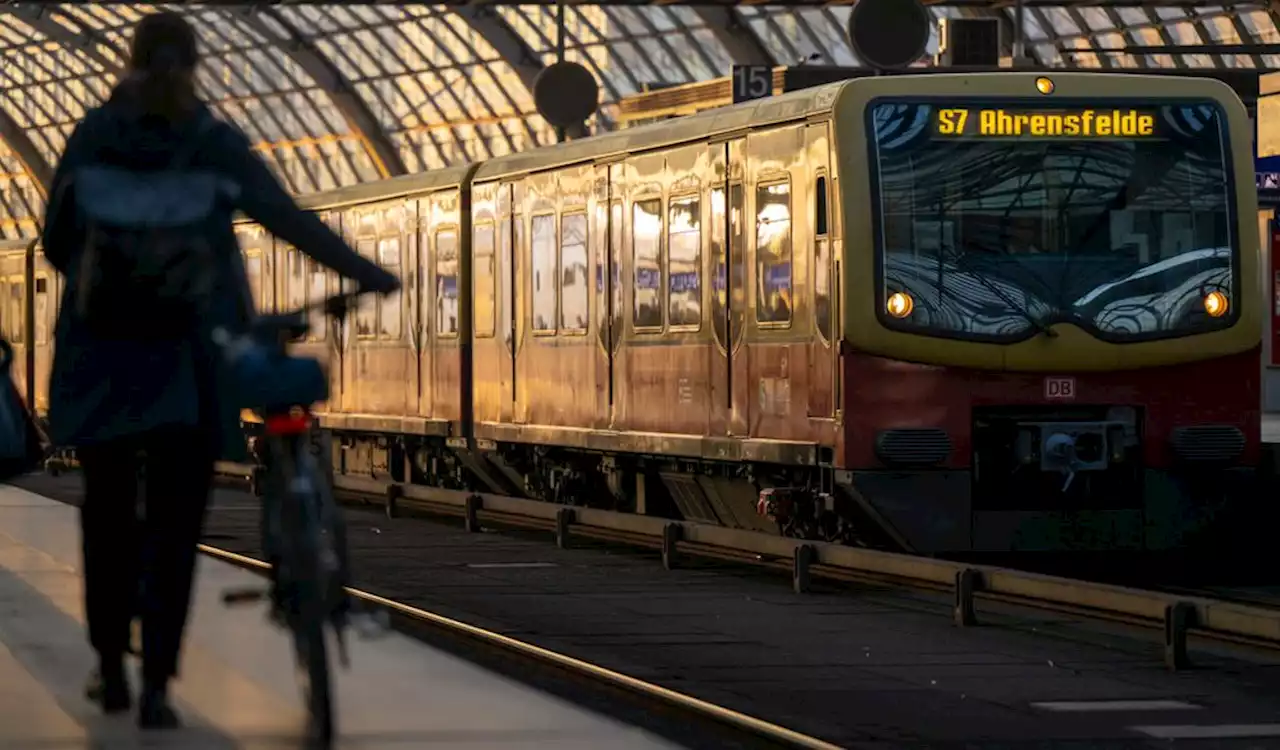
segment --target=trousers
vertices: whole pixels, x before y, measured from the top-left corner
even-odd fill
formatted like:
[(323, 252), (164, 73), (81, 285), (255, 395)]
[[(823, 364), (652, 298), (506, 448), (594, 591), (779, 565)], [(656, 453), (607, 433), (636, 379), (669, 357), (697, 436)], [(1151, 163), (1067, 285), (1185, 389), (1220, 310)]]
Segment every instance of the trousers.
[[(84, 499), (80, 508), (86, 616), (90, 643), (105, 664), (122, 658), (129, 644), (131, 620), (138, 615), (142, 621), (142, 671), (144, 682), (161, 685), (177, 674), (182, 641), (188, 616), (197, 550), (212, 482), (213, 460), (203, 433), (191, 428), (168, 428), (78, 449), (84, 480)], [(140, 491), (146, 507), (140, 520), (138, 506)]]

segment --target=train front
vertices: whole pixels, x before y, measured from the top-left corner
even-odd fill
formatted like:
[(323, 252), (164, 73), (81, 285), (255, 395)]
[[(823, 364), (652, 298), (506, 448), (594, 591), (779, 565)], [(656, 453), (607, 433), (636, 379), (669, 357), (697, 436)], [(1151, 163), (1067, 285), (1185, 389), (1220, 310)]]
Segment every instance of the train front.
[(1001, 73), (882, 78), (850, 84), (837, 103), (841, 153), (846, 267), (843, 460), (854, 488), (920, 552), (1174, 549), (1223, 542), (1223, 525), (1250, 496), (1259, 457), (1261, 292), (1250, 124), (1235, 92), (1214, 80), (1150, 76)]

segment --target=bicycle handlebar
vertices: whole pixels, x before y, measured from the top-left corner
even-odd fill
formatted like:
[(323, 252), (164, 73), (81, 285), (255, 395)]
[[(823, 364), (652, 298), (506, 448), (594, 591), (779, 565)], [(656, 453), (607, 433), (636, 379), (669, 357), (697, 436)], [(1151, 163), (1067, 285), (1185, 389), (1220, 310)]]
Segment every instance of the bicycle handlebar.
[(333, 318), (341, 322), (351, 310), (357, 298), (374, 292), (373, 290), (365, 289), (358, 289), (351, 292), (342, 292), (328, 297), (317, 302), (313, 302), (293, 311), (280, 314), (286, 317), (303, 317), (312, 312), (322, 311), (325, 316)]
[[(255, 318), (251, 325), (251, 337), (263, 343), (271, 342), (271, 346), (279, 346), (290, 340), (302, 339), (311, 329), (310, 313), (319, 311), (341, 324), (353, 306), (357, 298), (375, 291), (367, 289), (358, 289), (354, 291), (340, 293), (287, 312), (260, 315)], [(224, 335), (222, 343), (227, 343), (230, 339)]]

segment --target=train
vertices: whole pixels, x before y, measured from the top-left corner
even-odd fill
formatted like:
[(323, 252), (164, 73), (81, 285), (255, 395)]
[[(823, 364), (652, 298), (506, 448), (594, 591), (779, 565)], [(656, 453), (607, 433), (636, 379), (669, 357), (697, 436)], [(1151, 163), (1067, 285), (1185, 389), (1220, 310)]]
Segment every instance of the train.
[[(403, 292), (363, 304), (341, 328), (318, 323), (296, 350), (326, 360), (333, 393), (315, 412), (337, 475), (448, 491), (490, 493), (708, 523), (752, 531), (930, 555), (976, 552), (1174, 549), (1207, 537), (1225, 509), (1248, 500), (1259, 470), (1263, 290), (1249, 115), (1232, 89), (1213, 79), (1091, 73), (1002, 71), (857, 78), (484, 161), (310, 196), (301, 200), (362, 253), (403, 276)], [(0, 250), (1, 327), (29, 368), (37, 409), (46, 409), (50, 338), (61, 283), (32, 244)], [(263, 311), (291, 310), (339, 290), (339, 279), (246, 219), (236, 225), (255, 299)]]

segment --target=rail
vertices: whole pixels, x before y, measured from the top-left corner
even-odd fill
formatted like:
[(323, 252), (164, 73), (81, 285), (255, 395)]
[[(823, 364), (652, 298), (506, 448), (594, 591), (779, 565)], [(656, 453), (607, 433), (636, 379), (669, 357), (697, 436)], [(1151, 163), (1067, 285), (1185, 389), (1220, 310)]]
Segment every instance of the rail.
[[(402, 505), (438, 515), (461, 517), (468, 531), (479, 532), (482, 522), (552, 531), (558, 546), (567, 546), (573, 536), (659, 549), (665, 569), (677, 567), (680, 555), (732, 560), (790, 570), (795, 592), (806, 592), (815, 578), (903, 584), (954, 593), (953, 617), (958, 626), (978, 625), (977, 601), (989, 601), (1059, 611), (1160, 629), (1164, 634), (1164, 661), (1171, 670), (1189, 667), (1188, 634), (1225, 642), (1280, 650), (1280, 608), (1270, 608), (1189, 595), (1150, 591), (1026, 572), (770, 535), (757, 532), (474, 492), (389, 483), (370, 479), (338, 476), (334, 486), (341, 491), (383, 498), (388, 516), (394, 516)], [(223, 465), (221, 473), (244, 476), (247, 466)]]
[[(699, 717), (736, 730), (750, 739), (751, 746), (764, 747), (772, 746), (810, 750), (840, 750), (839, 746), (776, 724), (553, 651), (432, 612), (355, 588), (347, 588), (348, 593), (356, 599), (425, 625), (472, 639), (487, 646), (554, 667), (686, 712), (686, 715)], [(199, 550), (206, 555), (260, 573), (270, 570), (270, 565), (264, 561), (201, 543)]]

